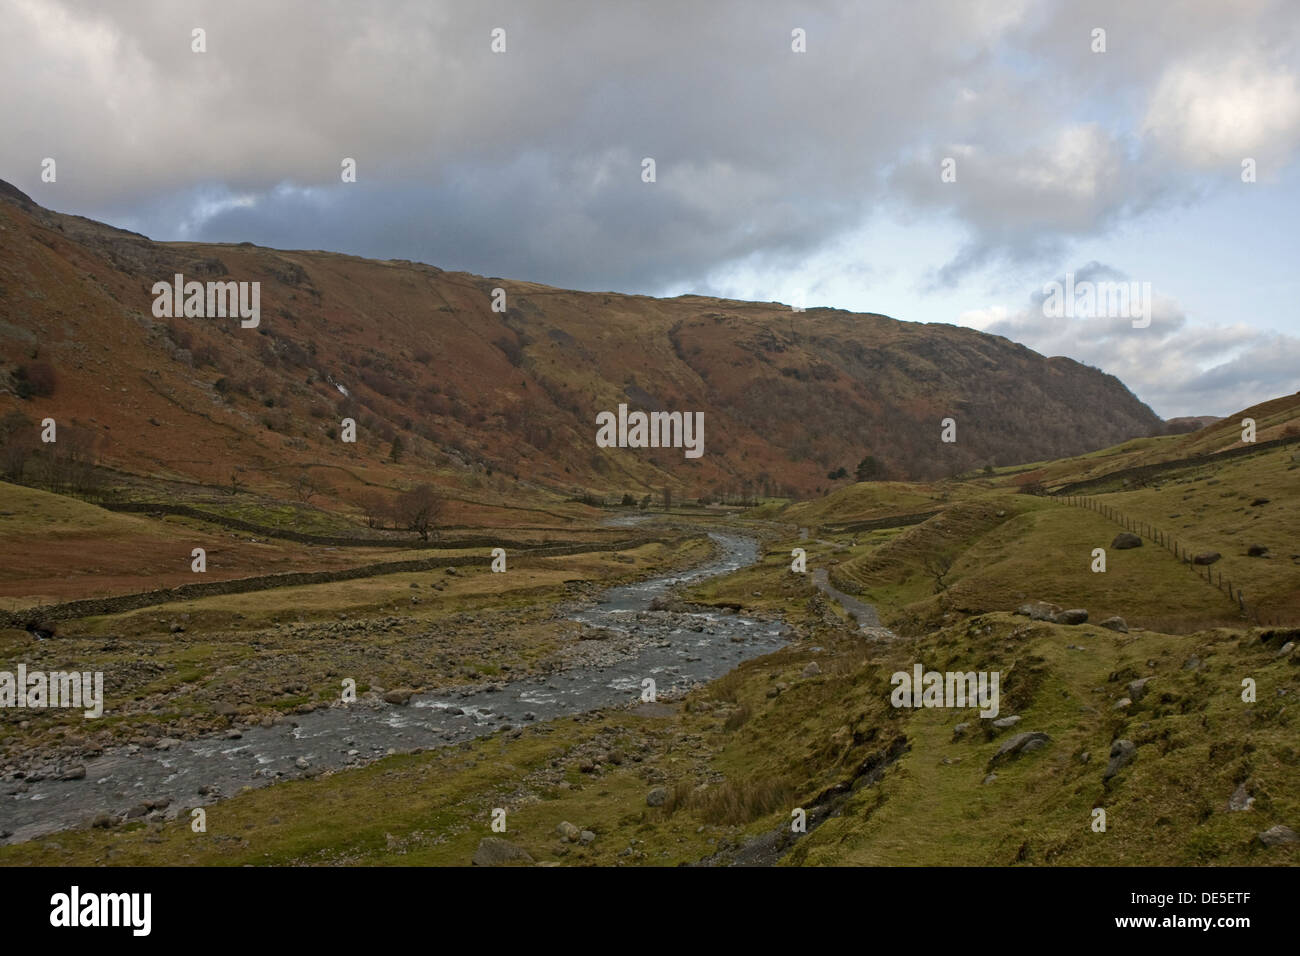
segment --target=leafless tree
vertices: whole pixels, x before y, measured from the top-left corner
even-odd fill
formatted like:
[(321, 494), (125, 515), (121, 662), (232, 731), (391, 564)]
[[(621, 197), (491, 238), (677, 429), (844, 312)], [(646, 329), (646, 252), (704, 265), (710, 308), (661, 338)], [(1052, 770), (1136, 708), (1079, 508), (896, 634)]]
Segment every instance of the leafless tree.
[(438, 524), (445, 508), (445, 500), (431, 485), (423, 484), (399, 495), (396, 504), (396, 512), (400, 524), (408, 530), (416, 532), (423, 541), (429, 541), (431, 534), (436, 540), (438, 533)]

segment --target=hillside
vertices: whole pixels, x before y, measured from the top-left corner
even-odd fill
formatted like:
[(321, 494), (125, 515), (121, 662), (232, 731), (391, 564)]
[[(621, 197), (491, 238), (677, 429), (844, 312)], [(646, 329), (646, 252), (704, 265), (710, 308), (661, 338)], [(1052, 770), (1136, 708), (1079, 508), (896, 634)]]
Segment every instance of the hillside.
[[(540, 490), (640, 495), (667, 487), (680, 497), (769, 494), (804, 495), (833, 487), (828, 473), (852, 472), (868, 453), (879, 460), (884, 478), (931, 479), (990, 464), (1000, 466), (1077, 454), (1160, 431), (1161, 421), (1116, 379), (1066, 358), (1046, 358), (1008, 340), (953, 326), (900, 322), (885, 316), (688, 296), (673, 299), (581, 292), (439, 270), (425, 264), (239, 245), (160, 243), (92, 221), (45, 210), (11, 187), (0, 183), (0, 414), (10, 413), (8, 435), (49, 416), (89, 455), (132, 475), (219, 486), (237, 478), (250, 488), (285, 498), (306, 469), (324, 485), (319, 501), (355, 512), (369, 488), (405, 486), (434, 469), (449, 484), (477, 475), (514, 500)], [(594, 417), (624, 402), (633, 410), (702, 411), (706, 422), (703, 457), (686, 459), (681, 449), (597, 448)], [(179, 273), (188, 281), (261, 282), (258, 327), (243, 328), (238, 318), (155, 318), (152, 288)], [(940, 421), (957, 420), (957, 442), (940, 442)], [(358, 422), (355, 445), (339, 440), (344, 418)], [(492, 311), (495, 288), (506, 290), (506, 312)]]

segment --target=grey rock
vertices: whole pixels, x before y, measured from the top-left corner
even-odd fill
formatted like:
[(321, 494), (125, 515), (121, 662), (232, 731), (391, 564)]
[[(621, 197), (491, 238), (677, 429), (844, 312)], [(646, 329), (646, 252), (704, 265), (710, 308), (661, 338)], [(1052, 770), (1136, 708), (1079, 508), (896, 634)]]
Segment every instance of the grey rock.
[(1139, 536), (1130, 532), (1121, 532), (1112, 540), (1111, 549), (1122, 550), (1143, 547), (1143, 541)]
[(822, 672), (819, 665), (816, 661), (812, 661), (802, 670), (802, 676), (806, 678), (813, 677), (818, 675)]
[(1140, 701), (1146, 694), (1147, 683), (1154, 678), (1146, 677), (1129, 682), (1127, 686), (1128, 696), (1133, 702)]
[(988, 773), (982, 782), (982, 785), (987, 785), (991, 784), (996, 781), (997, 777), (997, 773)]
[(1246, 556), (1255, 557), (1265, 557), (1269, 552), (1269, 548), (1266, 546), (1257, 544), (1249, 546)]
[(1031, 741), (1040, 741), (1039, 746), (1032, 749), (1038, 749), (1052, 739), (1046, 733), (1034, 731), (1035, 732), (1023, 732), (1006, 739), (990, 761), (990, 767), (1019, 755)]
[(60, 777), (61, 780), (77, 780), (86, 778), (86, 769), (84, 765), (77, 765), (67, 769)]
[(556, 832), (561, 838), (567, 842), (575, 842), (580, 838), (581, 832), (578, 827), (567, 821), (562, 821), (556, 828)]
[(384, 694), (383, 698), (387, 703), (395, 705), (406, 705), (413, 694), (413, 691), (406, 689), (395, 689)]
[(1193, 557), (1193, 563), (1197, 565), (1208, 566), (1220, 560), (1221, 556), (1218, 552), (1203, 552)]
[(582, 830), (579, 836), (579, 843), (583, 845), (588, 845), (595, 841), (596, 835), (593, 831), (587, 830)]
[(300, 756), (295, 761), (295, 766), (300, 769), (304, 770), (310, 768), (310, 762), (304, 757)]
[(523, 848), (497, 837), (484, 837), (480, 841), (472, 859), (472, 866), (498, 866), (516, 864), (531, 864), (535, 862), (529, 853)]
[(1018, 714), (1006, 717), (1000, 718), (992, 721), (992, 726), (1001, 729), (1012, 727), (1022, 719)]
[(667, 790), (663, 787), (654, 787), (648, 793), (646, 799), (647, 806), (654, 807), (662, 806), (667, 801)]
[(1054, 621), (1056, 616), (1063, 610), (1057, 605), (1039, 601), (1025, 603), (1017, 609), (1016, 614), (1028, 617), (1032, 620), (1041, 621)]
[(1228, 802), (1228, 810), (1231, 812), (1238, 812), (1247, 811), (1251, 809), (1255, 800), (1249, 793), (1244, 782), (1236, 788)]
[(1100, 622), (1100, 626), (1117, 632), (1128, 633), (1128, 627), (1125, 619), (1119, 616), (1112, 616)]
[(1054, 619), (1055, 623), (1063, 625), (1077, 625), (1085, 623), (1088, 619), (1088, 612), (1084, 609), (1076, 609), (1064, 610), (1057, 614)]
[(1266, 846), (1271, 847), (1300, 842), (1300, 838), (1293, 830), (1283, 825), (1277, 825), (1258, 834), (1257, 838)]
[(953, 741), (963, 738), (971, 726), (969, 722), (961, 722), (953, 727)]
[(1110, 779), (1131, 762), (1136, 752), (1136, 746), (1131, 740), (1121, 739), (1113, 743), (1110, 752), (1110, 759), (1103, 776), (1104, 781)]

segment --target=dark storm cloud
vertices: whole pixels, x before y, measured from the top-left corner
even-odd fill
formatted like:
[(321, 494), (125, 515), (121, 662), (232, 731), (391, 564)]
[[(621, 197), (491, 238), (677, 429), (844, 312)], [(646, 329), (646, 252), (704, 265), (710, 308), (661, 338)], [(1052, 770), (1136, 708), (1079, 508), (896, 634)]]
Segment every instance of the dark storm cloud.
[[(1021, 0), (937, 0), (903, 3), (596, 2), (220, 2), (8, 0), (0, 43), (0, 111), (8, 135), (0, 145), (0, 173), (53, 207), (109, 218), (159, 238), (235, 240), (429, 260), (434, 264), (589, 288), (650, 289), (700, 278), (732, 261), (764, 257), (793, 267), (882, 208), (904, 216), (950, 217), (969, 237), (952, 261), (926, 263), (939, 286), (993, 263), (1059, 255), (1072, 239), (1101, 233), (1149, 207), (1195, 193), (1201, 168), (1254, 146), (1288, 155), (1300, 125), (1286, 64), (1294, 53), (1297, 16), (1284, 3), (1191, 0), (1172, 18), (1158, 6), (1108, 0), (1087, 5)], [(58, 187), (38, 182), (42, 156), (59, 158)], [(937, 164), (948, 155), (958, 160), (958, 183), (940, 184)], [(1100, 22), (1109, 30), (1105, 55), (1090, 52), (1089, 32)], [(1222, 143), (1215, 118), (1226, 109), (1235, 115), (1234, 139)], [(339, 182), (341, 158), (357, 159), (360, 182)], [(207, 30), (207, 53), (190, 52), (192, 28)], [(506, 29), (507, 53), (489, 51), (492, 28)], [(658, 182), (641, 183), (641, 159), (656, 159)], [(807, 30), (807, 53), (791, 52), (791, 30)]]

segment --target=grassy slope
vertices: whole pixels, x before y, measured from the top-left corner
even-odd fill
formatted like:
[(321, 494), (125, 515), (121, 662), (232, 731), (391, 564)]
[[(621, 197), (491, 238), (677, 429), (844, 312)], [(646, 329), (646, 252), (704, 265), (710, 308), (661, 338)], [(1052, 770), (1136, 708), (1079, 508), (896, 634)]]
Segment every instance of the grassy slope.
[[(607, 864), (671, 864), (696, 860), (787, 824), (790, 812), (837, 788), (846, 796), (836, 815), (794, 844), (786, 864), (1300, 864), (1300, 847), (1263, 848), (1253, 836), (1278, 823), (1300, 829), (1295, 695), (1300, 693), (1300, 654), (1278, 655), (1287, 633), (1245, 627), (1223, 596), (1155, 546), (1110, 554), (1106, 575), (1088, 570), (1092, 547), (1107, 546), (1119, 527), (1098, 515), (1057, 502), (991, 489), (983, 481), (956, 495), (947, 513), (916, 527), (809, 542), (771, 542), (760, 565), (696, 588), (697, 600), (786, 614), (798, 628), (798, 641), (692, 693), (685, 703), (649, 714), (619, 711), (566, 720), (444, 751), (391, 758), (369, 767), (243, 794), (208, 809), (209, 834), (191, 834), (184, 819), (166, 824), (67, 833), (0, 850), (0, 863), (121, 862), (321, 863), (328, 862), (467, 864), (497, 805), (510, 810), (507, 836), (539, 860)], [(1215, 541), (1264, 527), (1240, 490), (1275, 487), (1282, 534), (1289, 534), (1288, 460), (1261, 455), (1217, 467), (1220, 484), (1188, 482), (1189, 539)], [(1001, 714), (1022, 717), (1015, 731), (981, 727), (975, 711), (897, 710), (889, 706), (889, 675), (916, 662), (937, 670), (998, 670), (1003, 676)], [(842, 625), (842, 615), (789, 570), (789, 547), (807, 546), (810, 568), (830, 567), (835, 578), (859, 585), (908, 636), (869, 644)], [(1007, 611), (1034, 597), (1128, 618), (1133, 633), (1030, 622)], [(1047, 747), (995, 768), (996, 780), (983, 783), (1000, 742), (1018, 730), (1042, 730), (1053, 738)], [(948, 593), (937, 597), (922, 567), (928, 555), (955, 554)], [(1102, 779), (1110, 744), (1119, 738), (1138, 744), (1136, 759), (1107, 784)], [(874, 783), (864, 784), (861, 772), (902, 736), (910, 748)], [(554, 828), (562, 819), (596, 832), (596, 842), (584, 849), (559, 842)], [(1126, 512), (1169, 499), (1166, 489), (1105, 496)], [(1130, 681), (1153, 676), (1147, 695), (1126, 709), (1114, 709)], [(1253, 810), (1229, 813), (1227, 800), (1240, 783), (1256, 798)], [(1282, 592), (1300, 580), (1285, 561), (1267, 565)], [(670, 796), (663, 808), (646, 807), (646, 790), (660, 784)], [(1107, 833), (1090, 830), (1095, 806), (1108, 810)], [(1257, 681), (1258, 702), (1241, 701), (1242, 679)], [(976, 727), (956, 742), (952, 727), (965, 720)]]

